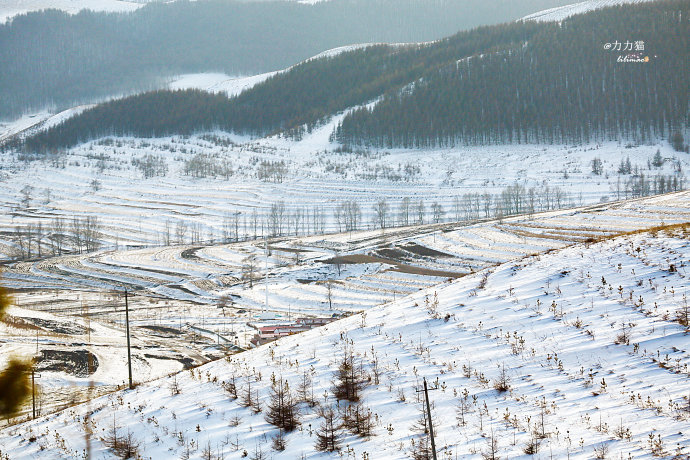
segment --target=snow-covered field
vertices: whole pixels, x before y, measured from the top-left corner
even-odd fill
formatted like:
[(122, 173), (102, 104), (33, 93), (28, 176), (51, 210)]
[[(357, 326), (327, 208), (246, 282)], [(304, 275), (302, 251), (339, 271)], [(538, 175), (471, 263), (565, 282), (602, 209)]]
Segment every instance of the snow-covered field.
[[(15, 258), (19, 252), (15, 231), (40, 222), (46, 230), (55, 218), (97, 216), (102, 226), (101, 239), (104, 246), (161, 244), (181, 224), (188, 231), (174, 242), (191, 242), (193, 229), (198, 234), (194, 241), (218, 241), (227, 230), (227, 223), (238, 212), (240, 238), (266, 232), (266, 219), (272, 204), (284, 201), (286, 218), (300, 212), (312, 216), (317, 209), (325, 218), (325, 231), (338, 230), (333, 211), (344, 201), (356, 201), (362, 212), (359, 228), (372, 228), (375, 218), (374, 205), (383, 198), (387, 203), (389, 224), (398, 225), (401, 202), (407, 197), (413, 206), (423, 201), (425, 222), (433, 221), (432, 203), (441, 205), (440, 222), (460, 220), (466, 194), (500, 194), (505, 188), (516, 183), (539, 192), (559, 190), (561, 206), (573, 206), (626, 198), (625, 183), (634, 176), (616, 173), (621, 161), (627, 159), (648, 178), (663, 175), (683, 182), (690, 160), (665, 144), (626, 147), (615, 143), (581, 146), (511, 146), (467, 147), (426, 151), (402, 150), (340, 152), (327, 140), (337, 116), (333, 121), (297, 142), (280, 138), (250, 139), (224, 134), (156, 139), (113, 138), (86, 143), (43, 161), (22, 161), (17, 154), (3, 153), (0, 179), (0, 258)], [(168, 169), (164, 175), (146, 178), (138, 163), (148, 158), (157, 157), (160, 167)], [(196, 163), (217, 171), (200, 178), (185, 170)], [(603, 161), (604, 174), (592, 174), (591, 162), (596, 156)], [(666, 162), (659, 168), (648, 165), (658, 148)], [(303, 218), (299, 234), (307, 232), (311, 224)]]
[[(3, 275), (5, 285), (18, 291), (8, 324), (0, 326), (2, 362), (14, 354), (55, 353), (90, 350), (98, 366), (92, 373), (79, 372), (79, 362), (64, 369), (45, 372), (45, 392), (55, 396), (43, 408), (45, 412), (86, 397), (87, 383), (93, 382), (97, 391), (108, 391), (123, 383), (126, 352), (124, 337), (124, 288), (130, 291), (130, 314), (133, 330), (135, 379), (140, 382), (154, 379), (191, 365), (201, 364), (228, 353), (228, 344), (247, 347), (254, 332), (247, 324), (268, 314), (281, 321), (302, 316), (326, 316), (361, 312), (509, 261), (619, 234), (662, 225), (673, 225), (690, 221), (690, 193), (684, 192), (626, 202), (474, 224), (442, 224), (305, 237), (277, 238), (267, 243), (252, 241), (228, 244), (180, 246), (113, 251), (59, 257), (10, 265)], [(252, 283), (247, 279), (249, 259), (253, 266)], [(69, 323), (82, 330), (63, 329)]]
[[(690, 193), (681, 192), (672, 194), (609, 205), (599, 205), (588, 208), (550, 212), (530, 218), (526, 216), (475, 224), (441, 224), (325, 235), (271, 239), (270, 244), (260, 240), (226, 244), (181, 245), (116, 251), (107, 250), (81, 255), (69, 255), (10, 265), (4, 274), (4, 284), (14, 289), (31, 290), (49, 287), (75, 291), (92, 290), (131, 290), (171, 299), (214, 305), (222, 295), (234, 295), (235, 307), (254, 311), (263, 310), (267, 293), (270, 310), (283, 313), (289, 310), (327, 314), (332, 307), (326, 304), (326, 281), (332, 281), (331, 294), (337, 311), (358, 311), (447, 279), (459, 277), (499, 263), (584, 241), (661, 225), (675, 224), (690, 221)], [(247, 263), (251, 259), (257, 281), (253, 287), (248, 286)], [(269, 283), (262, 282), (267, 272)]]
[[(688, 432), (690, 342), (684, 328), (677, 321), (687, 307), (685, 288), (690, 247), (687, 226), (626, 235), (591, 243), (581, 243), (489, 267), (459, 280), (430, 287), (335, 323), (197, 368), (96, 399), (92, 402), (0, 431), (2, 453), (12, 457), (52, 458), (81, 456), (89, 437), (92, 457), (104, 459), (113, 455), (104, 444), (115, 425), (120, 436), (131, 432), (142, 457), (237, 458), (262, 450), (266, 458), (325, 458), (315, 451), (316, 432), (324, 420), (317, 408), (300, 402), (300, 427), (285, 435), (287, 450), (278, 453), (270, 448), (278, 429), (265, 421), (271, 381), (286, 379), (293, 394), (302, 385), (321, 407), (336, 407), (332, 390), (336, 369), (346, 352), (351, 352), (365, 382), (360, 396), (364, 408), (372, 411), (373, 433), (367, 438), (342, 431), (340, 458), (408, 458), (422, 436), (412, 425), (420, 416), (420, 394), (416, 392), (425, 377), (434, 389), (430, 395), (439, 458), (478, 458), (490, 452), (490, 437), (497, 439), (496, 454), (502, 458), (528, 457), (525, 452), (531, 445), (538, 458), (593, 458), (606, 450), (608, 458), (647, 458), (678, 455), (682, 459), (690, 452)], [(630, 203), (582, 216), (551, 216), (563, 231), (590, 228), (605, 221), (630, 230), (656, 214), (656, 221), (679, 215), (668, 204), (687, 200), (685, 194), (647, 199), (647, 212), (636, 219)], [(250, 384), (253, 397), (260, 401), (262, 413), (242, 405)], [(498, 390), (502, 368), (506, 373), (506, 391)], [(237, 384), (238, 400), (227, 391), (230, 382)], [(349, 404), (341, 400), (340, 410)]]
[(653, 0), (587, 0), (581, 2), (540, 11), (523, 17), (522, 20), (547, 21), (561, 21), (571, 16), (584, 13), (598, 9), (622, 4), (647, 2)]

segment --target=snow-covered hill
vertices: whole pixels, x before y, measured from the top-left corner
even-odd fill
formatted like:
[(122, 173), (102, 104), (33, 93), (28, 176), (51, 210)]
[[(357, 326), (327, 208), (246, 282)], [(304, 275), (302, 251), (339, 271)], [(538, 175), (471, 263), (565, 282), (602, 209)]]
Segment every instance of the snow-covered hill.
[[(128, 12), (133, 11), (143, 6), (148, 3), (161, 2), (169, 3), (169, 0), (3, 0), (0, 3), (0, 24), (5, 22), (17, 15), (33, 11), (38, 11), (46, 9), (56, 9), (64, 11), (69, 14), (75, 14), (82, 10), (90, 10), (98, 12)], [(287, 0), (307, 4), (313, 4), (323, 0)]]
[(602, 8), (608, 7), (621, 4), (636, 3), (641, 3), (653, 0), (589, 0), (569, 5), (544, 10), (525, 16), (520, 20), (547, 21), (561, 21), (571, 16)]
[(75, 14), (82, 10), (86, 9), (94, 11), (115, 12), (124, 12), (133, 11), (143, 6), (149, 1), (158, 1), (156, 0), (134, 0), (130, 1), (126, 0), (3, 0), (0, 4), (0, 23), (3, 23), (17, 15), (33, 11), (37, 11), (45, 9), (56, 9), (64, 11), (70, 14)]
[[(89, 441), (92, 458), (111, 458), (113, 436), (129, 436), (142, 457), (172, 458), (337, 458), (404, 459), (419, 449), (423, 436), (413, 425), (421, 413), (420, 386), (424, 377), (429, 381), (436, 444), (442, 458), (476, 458), (493, 452), (502, 458), (526, 457), (526, 451), (540, 458), (642, 458), (685, 456), (690, 452), (688, 431), (690, 343), (681, 322), (687, 321), (686, 280), (690, 248), (687, 225), (570, 247), (499, 265), (448, 284), (432, 287), (332, 324), (189, 371), (112, 394), (62, 412), (0, 430), (1, 452), (13, 458), (81, 457)], [(359, 397), (363, 415), (371, 411), (372, 432), (366, 438), (338, 428), (341, 451), (327, 456), (315, 450), (316, 436), (324, 422), (324, 409), (331, 408), (342, 414), (351, 403), (335, 400), (332, 391), (338, 367), (350, 354), (363, 383)], [(287, 380), (290, 392), (316, 404), (299, 403), (299, 428), (284, 434), (287, 450), (277, 451), (270, 446), (280, 430), (266, 421), (271, 384)]]
[[(206, 73), (186, 74), (175, 77), (168, 85), (169, 88), (174, 90), (181, 89), (199, 89), (211, 92), (225, 92), (229, 97), (234, 96), (264, 81), (274, 75), (290, 70), (294, 65), (285, 69), (278, 71), (249, 76), (231, 76), (221, 73)], [(316, 59), (328, 58), (336, 56), (339, 54), (373, 45), (368, 43), (354, 45), (342, 46), (325, 51), (303, 61), (306, 62)], [(399, 44), (400, 47), (406, 44)]]

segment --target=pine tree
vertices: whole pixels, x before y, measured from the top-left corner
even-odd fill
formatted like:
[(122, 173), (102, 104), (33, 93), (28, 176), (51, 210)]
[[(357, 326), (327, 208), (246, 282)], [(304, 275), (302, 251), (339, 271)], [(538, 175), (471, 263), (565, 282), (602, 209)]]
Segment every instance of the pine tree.
[(352, 433), (364, 437), (368, 437), (372, 435), (374, 425), (373, 422), (373, 415), (370, 409), (359, 402), (352, 404), (347, 404), (344, 406), (342, 418), (344, 427)]
[(419, 409), (419, 417), (413, 425), (412, 429), (416, 434), (412, 441), (412, 445), (410, 453), (414, 460), (432, 460), (433, 456), (430, 440), (430, 433), (428, 427), (428, 422), (425, 407), (422, 405)]
[(341, 441), (341, 424), (335, 411), (330, 407), (322, 410), (320, 416), (324, 419), (316, 433), (317, 441), (315, 447), (318, 451), (333, 452), (339, 450)]
[(265, 418), (267, 422), (271, 423), (279, 428), (288, 432), (292, 431), (299, 425), (299, 414), (297, 404), (292, 395), (289, 388), (288, 382), (278, 378), (271, 386), (270, 398)]
[(340, 363), (336, 375), (336, 379), (333, 390), (334, 396), (339, 400), (345, 400), (353, 402), (359, 401), (360, 397), (360, 392), (364, 386), (365, 382), (361, 368), (356, 365), (352, 351), (346, 350)]
[(671, 136), (670, 142), (675, 151), (681, 152), (684, 151), (684, 138), (681, 132), (679, 131), (675, 131)]

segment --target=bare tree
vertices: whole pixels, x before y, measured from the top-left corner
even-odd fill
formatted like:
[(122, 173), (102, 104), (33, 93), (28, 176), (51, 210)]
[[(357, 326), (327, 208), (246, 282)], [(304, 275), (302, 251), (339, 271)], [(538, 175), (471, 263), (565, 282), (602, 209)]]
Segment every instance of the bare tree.
[(409, 225), (410, 215), (410, 211), (411, 205), (409, 197), (404, 197), (400, 203), (399, 214), (399, 219), (400, 225), (405, 226)]
[(271, 205), (269, 217), (269, 229), (271, 236), (277, 236), (282, 235), (285, 216), (285, 205), (283, 201), (280, 201)]
[(357, 230), (360, 224), (361, 218), (361, 210), (358, 203), (352, 200), (345, 203), (346, 220), (345, 223), (347, 231), (353, 231)]
[(56, 217), (52, 222), (51, 234), (50, 238), (53, 246), (53, 255), (57, 254), (60, 255), (62, 254), (65, 237), (65, 225), (64, 220), (60, 217)]
[(128, 429), (126, 434), (120, 434), (116, 424), (116, 420), (113, 417), (113, 425), (108, 433), (102, 440), (105, 445), (111, 449), (115, 454), (117, 456), (124, 459), (133, 458), (137, 456), (140, 445), (139, 441), (136, 440), (132, 432)]
[(191, 233), (191, 244), (195, 244), (200, 242), (201, 230), (201, 224), (199, 223), (194, 222), (190, 225)]
[(494, 433), (493, 427), (491, 430), (491, 436), (486, 439), (487, 445), (487, 450), (482, 452), (482, 458), (485, 460), (498, 460), (499, 458), (497, 455), (499, 449), (498, 440)]
[(530, 187), (528, 191), (527, 198), (527, 212), (531, 215), (535, 213), (536, 201), (536, 192), (534, 187)]
[(34, 187), (28, 184), (27, 184), (20, 190), (21, 196), (20, 200), (23, 207), (26, 208), (30, 207), (34, 190)]
[(92, 190), (94, 193), (99, 191), (102, 187), (102, 182), (101, 184), (100, 180), (94, 178), (90, 183), (90, 186)]
[(82, 252), (83, 239), (83, 235), (82, 222), (77, 216), (73, 216), (71, 223), (71, 231), (74, 245), (78, 253)]
[(332, 287), (333, 281), (331, 280), (327, 280), (326, 285), (326, 295), (329, 306), (329, 310), (332, 310), (333, 291)]
[(601, 175), (603, 172), (603, 164), (602, 160), (598, 157), (596, 157), (591, 161), (592, 173), (596, 175)]
[(300, 227), (302, 225), (302, 221), (303, 217), (301, 208), (298, 207), (293, 210), (292, 215), (292, 223), (294, 231), (295, 236), (298, 236)]
[(176, 224), (175, 230), (176, 242), (179, 244), (183, 244), (188, 230), (187, 224), (182, 220), (178, 220)]
[(230, 241), (231, 222), (230, 217), (226, 212), (223, 217), (222, 231), (222, 239), (224, 243), (229, 243)]
[(435, 201), (432, 205), (432, 212), (434, 223), (439, 223), (442, 219), (445, 214), (445, 210), (444, 212), (442, 205)]
[(233, 213), (234, 238), (234, 241), (237, 242), (239, 241), (239, 225), (240, 215), (243, 214), (239, 211), (237, 211)]
[(488, 219), (490, 216), (493, 202), (493, 198), (491, 194), (487, 192), (485, 192), (482, 196), (483, 201), (484, 217)]
[(168, 247), (171, 243), (171, 225), (169, 220), (166, 220), (165, 222), (163, 234), (162, 233), (163, 239), (163, 245)]
[(387, 221), (389, 208), (388, 204), (385, 198), (380, 198), (374, 206), (375, 219), (376, 223), (381, 229), (385, 229), (387, 225)]
[(460, 426), (465, 426), (466, 422), (465, 415), (471, 411), (472, 406), (469, 400), (469, 393), (465, 388), (461, 395), (461, 397), (456, 408), (456, 419)]
[(422, 405), (420, 408), (419, 417), (414, 423), (412, 428), (417, 434), (417, 435), (411, 449), (411, 457), (415, 460), (432, 460), (433, 456), (430, 440), (426, 410)]
[(454, 217), (456, 221), (460, 221), (461, 219), (461, 214), (462, 208), (461, 201), (459, 196), (455, 196), (453, 200), (453, 207)]
[(253, 233), (253, 239), (257, 239), (258, 219), (258, 214), (256, 209), (255, 207), (252, 211), (252, 218), (251, 222)]
[(255, 413), (261, 412), (261, 406), (258, 395), (258, 391), (252, 391), (252, 381), (254, 378), (252, 375), (247, 377), (246, 385), (243, 390), (242, 395), (240, 399), (240, 405), (251, 408)]
[(42, 221), (39, 221), (35, 228), (36, 228), (36, 242), (38, 257), (41, 258), (42, 256), (42, 249), (43, 229), (43, 225)]
[(467, 193), (463, 195), (463, 199), (464, 213), (465, 217), (464, 220), (467, 221), (472, 221), (471, 194)]
[(253, 287), (253, 282), (255, 278), (255, 274), (257, 267), (257, 260), (256, 255), (252, 254), (244, 258), (242, 268), (242, 276), (244, 280), (248, 281), (249, 285), (249, 289)]
[(27, 225), (24, 231), (26, 240), (26, 254), (27, 258), (31, 258), (32, 254), (32, 250), (34, 235), (34, 227), (32, 224), (28, 224), (30, 225)]
[(83, 221), (81, 226), (83, 235), (84, 244), (87, 252), (96, 251), (100, 246), (100, 242), (99, 240), (101, 233), (100, 234), (101, 227), (97, 216), (87, 216)]
[(420, 225), (424, 223), (424, 219), (426, 211), (425, 212), (425, 207), (423, 199), (420, 199), (417, 204), (416, 207), (416, 214), (417, 216), (416, 223)]
[(334, 211), (334, 218), (339, 233), (343, 230), (345, 217), (345, 210), (342, 202), (340, 205), (336, 206), (335, 210)]

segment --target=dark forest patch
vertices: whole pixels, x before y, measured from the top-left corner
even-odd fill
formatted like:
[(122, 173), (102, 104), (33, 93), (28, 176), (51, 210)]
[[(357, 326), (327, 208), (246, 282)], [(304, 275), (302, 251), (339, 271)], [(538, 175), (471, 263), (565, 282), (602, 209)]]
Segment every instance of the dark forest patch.
[(99, 362), (96, 356), (87, 350), (41, 350), (41, 353), (37, 359), (36, 368), (38, 371), (61, 372), (80, 377), (87, 377), (95, 373), (98, 368)]

